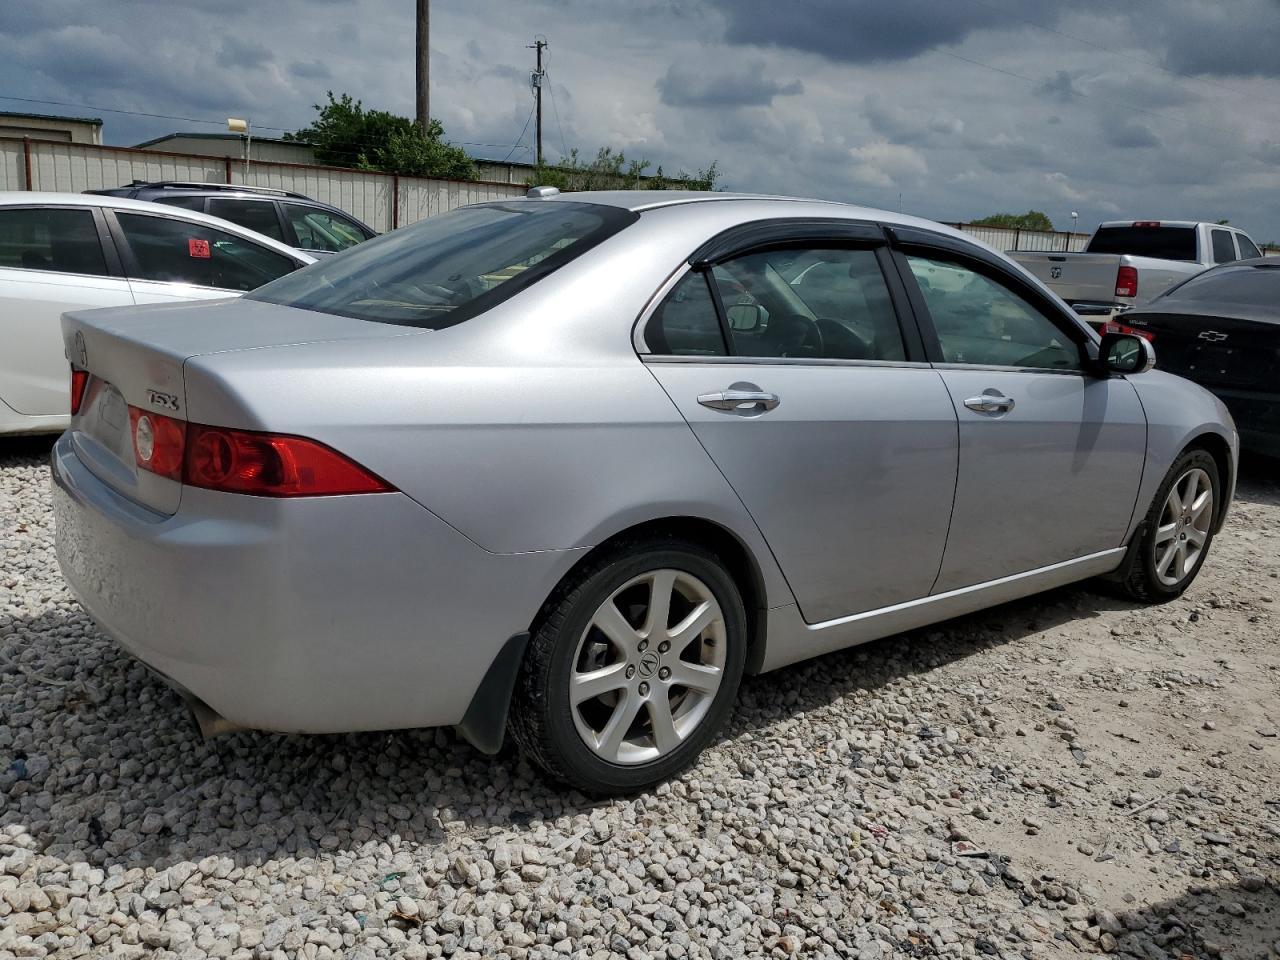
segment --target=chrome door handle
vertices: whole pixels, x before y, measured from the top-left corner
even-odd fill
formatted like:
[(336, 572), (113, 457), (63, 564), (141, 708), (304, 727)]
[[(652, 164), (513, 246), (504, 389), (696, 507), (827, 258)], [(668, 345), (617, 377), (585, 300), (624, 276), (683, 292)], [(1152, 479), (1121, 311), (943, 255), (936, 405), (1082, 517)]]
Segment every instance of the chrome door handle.
[(727, 389), (722, 391), (700, 395), (697, 399), (700, 404), (714, 409), (730, 411), (742, 411), (758, 408), (770, 411), (779, 405), (781, 399), (776, 395), (768, 392)]
[(963, 405), (974, 411), (986, 413), (1001, 413), (1011, 411), (1016, 404), (1013, 399), (992, 391), (965, 400)]

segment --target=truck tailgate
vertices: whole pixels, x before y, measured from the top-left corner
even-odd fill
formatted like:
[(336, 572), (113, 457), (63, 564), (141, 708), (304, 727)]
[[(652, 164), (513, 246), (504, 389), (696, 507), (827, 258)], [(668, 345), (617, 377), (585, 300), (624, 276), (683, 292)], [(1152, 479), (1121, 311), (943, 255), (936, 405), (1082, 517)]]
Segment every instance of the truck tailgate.
[(1044, 283), (1068, 304), (1074, 305), (1078, 303), (1109, 304), (1115, 302), (1116, 280), (1122, 256), (1115, 254), (1064, 253), (1038, 253), (1014, 252), (1009, 255)]

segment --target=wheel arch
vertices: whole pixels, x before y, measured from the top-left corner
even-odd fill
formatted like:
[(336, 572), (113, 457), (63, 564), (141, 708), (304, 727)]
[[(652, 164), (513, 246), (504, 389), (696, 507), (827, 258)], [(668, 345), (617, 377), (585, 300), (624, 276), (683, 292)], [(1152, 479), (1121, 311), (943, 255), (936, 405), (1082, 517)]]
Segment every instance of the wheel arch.
[(1179, 457), (1192, 449), (1202, 449), (1213, 458), (1218, 470), (1221, 487), (1219, 501), (1215, 506), (1214, 533), (1219, 532), (1225, 523), (1235, 484), (1235, 462), (1230, 444), (1221, 434), (1211, 431), (1205, 431), (1190, 439), (1179, 454)]

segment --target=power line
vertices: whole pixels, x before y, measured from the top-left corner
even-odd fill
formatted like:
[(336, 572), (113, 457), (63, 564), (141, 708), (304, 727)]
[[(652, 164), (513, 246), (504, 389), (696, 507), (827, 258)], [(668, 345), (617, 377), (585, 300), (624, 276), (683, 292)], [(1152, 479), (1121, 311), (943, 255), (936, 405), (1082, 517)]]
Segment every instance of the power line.
[(968, 2), (978, 4), (1039, 29), (1130, 61), (1156, 69), (1173, 76), (1192, 81), (1212, 85), (1239, 95), (1247, 96), (1254, 100), (1280, 105), (1280, 100), (1266, 97), (1221, 82), (1214, 79), (1171, 69), (1160, 64), (1058, 29), (1012, 12), (986, 0), (968, 0)]
[[(6, 96), (0, 96), (2, 100), (39, 104), (55, 105), (93, 111), (149, 118), (176, 120), (194, 123), (212, 124), (222, 126), (227, 122), (225, 118), (217, 120), (125, 110), (64, 101)], [(254, 121), (254, 128), (281, 131), (285, 131), (289, 128), (271, 126)]]
[(566, 141), (558, 112), (558, 107), (554, 93), (554, 78), (552, 78), (549, 87), (550, 95), (557, 126), (562, 144), (562, 158), (568, 156), (568, 150)]
[(521, 132), (515, 144), (513, 144), (509, 152), (502, 162), (508, 162), (515, 151), (521, 144), (530, 123), (533, 117), (536, 104), (530, 107), (531, 108)]

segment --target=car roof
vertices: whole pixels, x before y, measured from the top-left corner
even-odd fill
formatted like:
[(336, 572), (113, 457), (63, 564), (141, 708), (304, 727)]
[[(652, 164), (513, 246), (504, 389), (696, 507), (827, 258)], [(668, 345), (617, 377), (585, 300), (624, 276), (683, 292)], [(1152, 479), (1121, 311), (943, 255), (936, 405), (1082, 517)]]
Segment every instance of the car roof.
[(259, 244), (307, 263), (314, 262), (316, 258), (264, 235), (219, 218), (185, 208), (110, 195), (32, 191), (0, 191), (0, 207), (12, 206), (105, 207), (120, 210), (135, 210), (142, 213), (160, 214), (173, 219), (180, 219), (203, 224), (250, 239)]
[(703, 191), (662, 191), (633, 190), (629, 191), (589, 191), (562, 193), (539, 197), (519, 197), (508, 200), (486, 201), (486, 203), (513, 203), (583, 202), (617, 207), (635, 212), (707, 203), (776, 206), (776, 217), (826, 217), (870, 221), (891, 225), (915, 227), (958, 237), (975, 246), (992, 249), (974, 237), (937, 222), (905, 214), (838, 201), (776, 195)]

